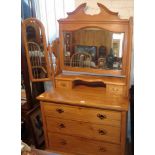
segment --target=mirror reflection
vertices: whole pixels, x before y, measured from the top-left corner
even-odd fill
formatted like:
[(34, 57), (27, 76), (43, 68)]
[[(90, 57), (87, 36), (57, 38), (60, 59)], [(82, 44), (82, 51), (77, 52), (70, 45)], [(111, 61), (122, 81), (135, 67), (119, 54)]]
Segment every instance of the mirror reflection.
[(46, 78), (48, 77), (47, 73), (47, 69), (46, 64), (44, 52), (43, 37), (42, 31), (41, 27), (34, 22), (29, 25), (28, 24), (26, 28), (27, 40), (27, 44), (30, 60), (32, 68), (32, 72), (33, 78), (39, 79), (42, 78)]
[(84, 29), (83, 29), (71, 32), (65, 32), (63, 33), (64, 41), (64, 64), (65, 66), (76, 67), (85, 68), (104, 69), (112, 69), (121, 70), (122, 68), (122, 57), (124, 33), (114, 33), (103, 29), (93, 28), (86, 28)]

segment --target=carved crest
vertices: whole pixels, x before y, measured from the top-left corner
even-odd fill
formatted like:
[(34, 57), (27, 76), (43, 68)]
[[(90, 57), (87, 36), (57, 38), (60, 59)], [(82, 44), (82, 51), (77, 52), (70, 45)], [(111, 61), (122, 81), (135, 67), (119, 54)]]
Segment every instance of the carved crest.
[(80, 5), (77, 9), (72, 12), (67, 13), (68, 15), (68, 17), (64, 19), (60, 19), (59, 22), (68, 21), (78, 21), (76, 20), (81, 21), (112, 21), (112, 20), (116, 21), (121, 20), (118, 15), (118, 12), (113, 12), (111, 11), (106, 7), (102, 4), (98, 3), (97, 4), (100, 10), (100, 13), (98, 14), (93, 15), (87, 14), (85, 12), (86, 8), (87, 10), (86, 3), (84, 3)]

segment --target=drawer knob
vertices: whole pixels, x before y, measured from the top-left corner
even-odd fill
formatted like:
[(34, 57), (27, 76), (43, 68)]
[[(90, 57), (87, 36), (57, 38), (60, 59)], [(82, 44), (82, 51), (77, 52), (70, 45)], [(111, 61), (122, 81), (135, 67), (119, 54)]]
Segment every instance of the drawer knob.
[(59, 109), (59, 108), (55, 110), (59, 113), (63, 113), (64, 112), (63, 109)]
[(97, 117), (101, 119), (105, 119), (106, 117), (106, 115), (101, 114), (97, 114)]
[(100, 135), (105, 135), (107, 132), (104, 130), (99, 129), (98, 132)]
[(65, 126), (62, 122), (59, 126), (61, 128), (65, 128)]
[(62, 145), (66, 145), (67, 144), (66, 140), (62, 139), (60, 143)]
[(100, 146), (99, 151), (104, 152), (106, 151), (106, 149), (102, 147), (101, 148)]

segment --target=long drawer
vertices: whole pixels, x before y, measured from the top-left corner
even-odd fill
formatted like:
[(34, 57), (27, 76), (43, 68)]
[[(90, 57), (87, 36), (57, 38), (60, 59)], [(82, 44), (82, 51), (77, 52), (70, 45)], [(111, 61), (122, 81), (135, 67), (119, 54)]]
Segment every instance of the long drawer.
[(97, 141), (89, 140), (85, 138), (76, 137), (72, 136), (65, 135), (53, 133), (48, 132), (49, 145), (49, 149), (57, 151), (61, 151), (65, 152), (78, 154), (83, 155), (120, 155), (120, 145), (107, 143)]
[(50, 132), (55, 132), (65, 134), (73, 135), (87, 138), (92, 139), (100, 140), (104, 141), (111, 142), (119, 144), (120, 142), (120, 128), (116, 127), (109, 126), (105, 125), (96, 124), (83, 122), (68, 120), (58, 119), (56, 118), (48, 117), (46, 118), (47, 130)]
[(45, 116), (51, 116), (57, 118), (69, 119), (81, 121), (86, 122), (96, 123), (108, 125), (120, 127), (121, 121), (121, 112), (112, 111), (108, 110), (97, 109), (93, 108), (80, 107), (67, 105), (51, 103), (43, 102), (43, 104), (42, 104), (44, 108)]

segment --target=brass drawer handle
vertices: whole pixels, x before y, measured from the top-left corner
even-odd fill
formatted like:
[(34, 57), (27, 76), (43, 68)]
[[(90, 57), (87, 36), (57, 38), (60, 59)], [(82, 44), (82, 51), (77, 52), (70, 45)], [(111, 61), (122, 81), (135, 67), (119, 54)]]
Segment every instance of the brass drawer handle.
[(62, 122), (59, 126), (61, 128), (65, 128), (65, 126)]
[(61, 145), (66, 145), (67, 144), (66, 140), (62, 139), (60, 142)]
[(100, 146), (99, 151), (104, 152), (106, 152), (106, 149), (102, 147), (101, 148)]
[(65, 111), (63, 109), (59, 109), (59, 108), (55, 110), (59, 113), (63, 113)]
[(97, 117), (101, 119), (105, 119), (106, 117), (106, 115), (101, 114), (97, 114)]
[(98, 132), (100, 135), (105, 135), (107, 132), (104, 130), (99, 129)]

